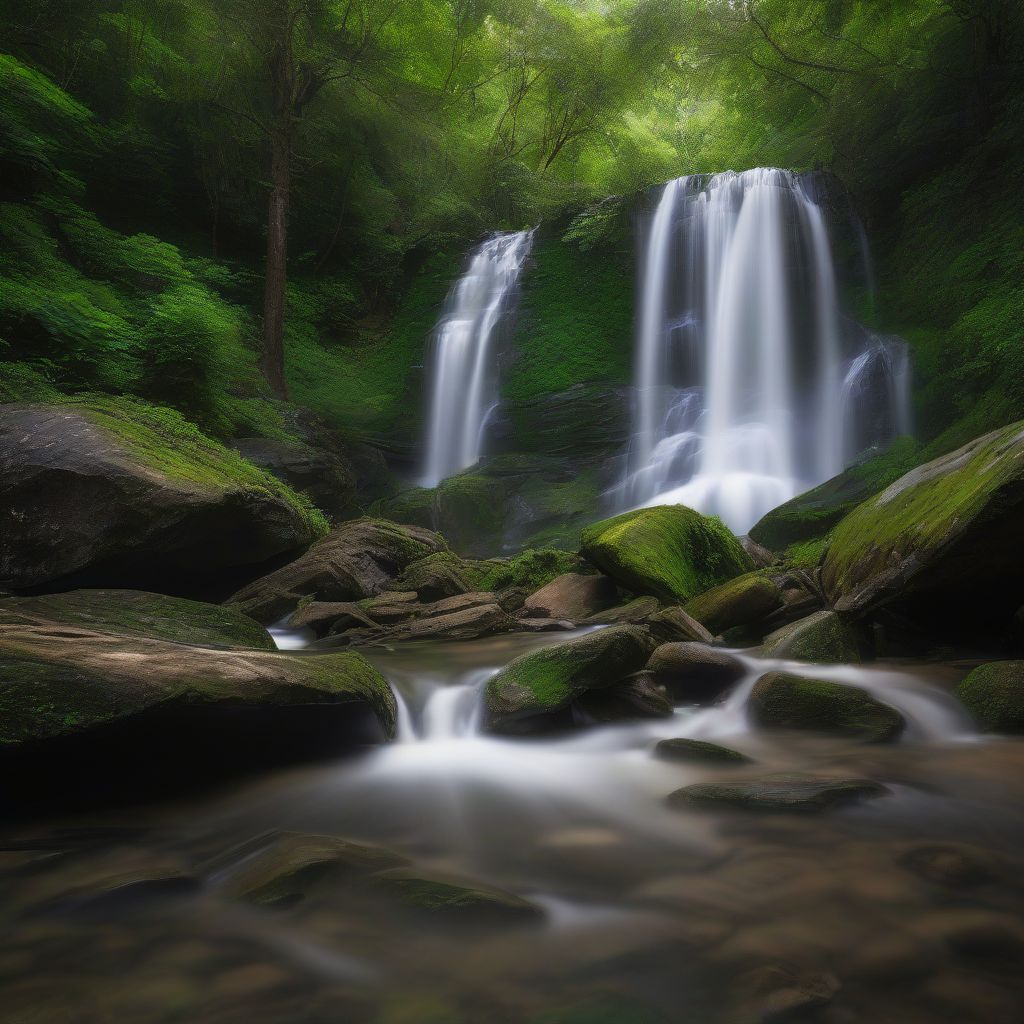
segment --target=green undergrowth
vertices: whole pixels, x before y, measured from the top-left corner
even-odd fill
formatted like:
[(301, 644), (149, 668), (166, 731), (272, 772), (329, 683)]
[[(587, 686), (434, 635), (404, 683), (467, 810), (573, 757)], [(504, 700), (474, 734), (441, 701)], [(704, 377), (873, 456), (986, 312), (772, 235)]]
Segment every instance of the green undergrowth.
[(511, 587), (525, 588), (535, 591), (559, 575), (580, 571), (581, 561), (577, 555), (566, 551), (551, 549), (528, 549), (506, 560), (488, 562), (489, 567), (479, 581), (480, 590), (495, 591)]

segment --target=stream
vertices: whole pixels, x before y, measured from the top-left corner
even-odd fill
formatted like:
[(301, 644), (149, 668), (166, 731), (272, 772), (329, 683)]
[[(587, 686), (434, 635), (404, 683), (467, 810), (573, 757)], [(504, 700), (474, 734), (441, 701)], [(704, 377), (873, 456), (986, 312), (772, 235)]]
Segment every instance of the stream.
[[(674, 716), (543, 738), (497, 738), (480, 732), (480, 689), (511, 657), (575, 634), (535, 634), (368, 650), (366, 654), (391, 681), (401, 705), (396, 742), (330, 763), (303, 766), (178, 802), (21, 826), (1, 844), (4, 940), (0, 958), (4, 1021), (256, 1021), (466, 1024), (479, 1021), (578, 1024), (782, 1020), (1019, 1023), (1024, 1005), (1020, 968), (1024, 952), (1024, 742), (977, 737), (950, 691), (963, 671), (939, 665), (813, 666), (741, 657), (751, 670), (723, 704), (709, 708), (677, 707)], [(539, 922), (427, 923), (367, 885), (325, 881), (288, 908), (268, 910), (225, 899), (224, 888), (247, 855), (231, 850), (271, 830), (313, 833), (390, 847), (432, 873), (501, 888), (543, 909)], [(903, 712), (908, 728), (897, 744), (867, 746), (841, 740), (751, 731), (745, 717), (745, 696), (762, 671), (777, 668), (860, 686)], [(876, 779), (890, 790), (886, 797), (821, 815), (766, 815), (674, 809), (665, 796), (689, 783), (793, 770)], [(652, 757), (654, 742), (669, 737), (707, 738), (741, 751), (755, 762), (744, 766), (678, 764)], [(114, 886), (99, 900), (83, 897), (102, 880), (142, 875), (166, 884)]]

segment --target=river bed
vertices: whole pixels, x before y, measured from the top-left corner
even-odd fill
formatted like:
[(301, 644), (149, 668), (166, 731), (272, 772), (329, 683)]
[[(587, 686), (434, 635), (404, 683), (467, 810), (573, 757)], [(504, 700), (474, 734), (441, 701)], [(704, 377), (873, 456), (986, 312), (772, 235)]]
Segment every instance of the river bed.
[[(479, 691), (491, 673), (525, 650), (567, 639), (543, 634), (367, 651), (401, 696), (400, 734), (394, 743), (326, 764), (295, 768), (189, 800), (22, 826), (4, 834), (0, 861), (5, 942), (0, 952), (1, 1020), (15, 1022), (371, 1022), (375, 1024), (653, 1024), (793, 1020), (911, 1024), (946, 1021), (1018, 1024), (1024, 1017), (1024, 855), (1024, 742), (977, 736), (950, 692), (960, 673), (941, 666), (808, 666), (743, 657), (751, 671), (724, 704), (708, 709), (678, 707), (672, 718), (611, 726), (555, 737), (504, 740), (479, 730)], [(226, 899), (225, 884), (246, 854), (228, 852), (272, 829), (340, 837), (392, 848), (429, 873), (497, 887), (541, 907), (542, 919), (525, 922), (441, 922), (403, 908), (369, 884), (323, 882), (286, 909), (260, 909)], [(903, 712), (909, 727), (896, 745), (866, 746), (835, 739), (751, 731), (743, 701), (760, 672), (777, 667), (864, 687)], [(741, 811), (679, 810), (665, 803), (668, 793), (693, 782), (761, 776), (770, 770), (866, 777), (885, 784), (887, 796), (822, 815), (762, 815)], [(655, 741), (678, 736), (714, 740), (754, 759), (746, 766), (677, 765), (651, 756)], [(89, 897), (109, 879), (164, 878), (164, 885), (114, 886), (99, 900)]]

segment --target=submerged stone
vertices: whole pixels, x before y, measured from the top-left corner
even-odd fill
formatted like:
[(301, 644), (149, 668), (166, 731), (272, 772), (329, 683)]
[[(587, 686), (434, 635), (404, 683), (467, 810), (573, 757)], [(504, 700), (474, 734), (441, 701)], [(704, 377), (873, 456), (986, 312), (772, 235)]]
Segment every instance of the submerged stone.
[(582, 532), (580, 553), (619, 584), (639, 594), (651, 594), (669, 602), (683, 603), (714, 586), (751, 570), (753, 563), (738, 541), (720, 520), (679, 505), (638, 509), (589, 526)]
[(837, 683), (780, 672), (770, 672), (760, 678), (751, 692), (747, 706), (751, 719), (762, 728), (804, 730), (825, 732), (870, 742), (888, 742), (899, 737), (905, 725), (902, 715), (895, 709), (877, 700), (862, 689)]
[(513, 924), (537, 922), (543, 919), (544, 913), (540, 907), (511, 893), (466, 880), (424, 873), (412, 868), (397, 868), (374, 875), (370, 881), (374, 888), (393, 897), (404, 907), (420, 915), (442, 921), (490, 924)]
[(681, 762), (738, 764), (751, 763), (751, 759), (738, 751), (714, 743), (688, 738), (671, 738), (659, 741), (655, 746), (653, 754), (660, 759)]
[(886, 794), (888, 790), (880, 784), (869, 780), (856, 778), (826, 778), (796, 773), (778, 773), (747, 781), (702, 783), (685, 787), (670, 794), (668, 798), (670, 805), (681, 808), (738, 809), (771, 812), (815, 813)]

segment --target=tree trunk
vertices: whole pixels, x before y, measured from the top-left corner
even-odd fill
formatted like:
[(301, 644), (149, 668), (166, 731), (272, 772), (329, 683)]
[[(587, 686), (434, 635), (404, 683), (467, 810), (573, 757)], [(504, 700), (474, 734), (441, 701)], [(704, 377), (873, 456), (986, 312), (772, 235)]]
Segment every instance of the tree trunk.
[(263, 369), (265, 377), (274, 395), (281, 399), (288, 399), (284, 369), (284, 350), (283, 337), (287, 272), (287, 242), (290, 189), (290, 159), (291, 141), (289, 128), (276, 126), (271, 133), (271, 188), (268, 207), (263, 334)]

